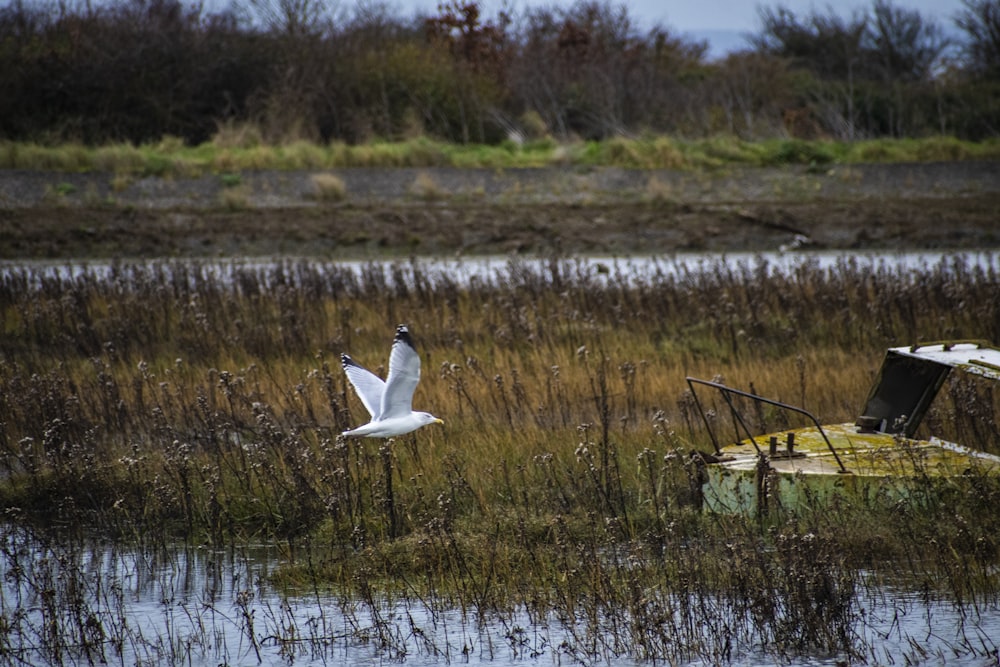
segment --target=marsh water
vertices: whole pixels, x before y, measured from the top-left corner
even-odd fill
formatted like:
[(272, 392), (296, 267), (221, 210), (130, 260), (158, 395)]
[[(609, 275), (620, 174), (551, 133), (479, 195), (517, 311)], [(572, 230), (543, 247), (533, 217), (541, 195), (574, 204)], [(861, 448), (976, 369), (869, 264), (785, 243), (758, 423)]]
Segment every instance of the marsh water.
[[(697, 599), (702, 609), (695, 627), (685, 627), (685, 637), (656, 655), (643, 654), (622, 638), (620, 622), (640, 622), (618, 613), (605, 619), (518, 607), (507, 609), (466, 607), (405, 591), (333, 590), (319, 585), (290, 588), (274, 585), (271, 573), (294, 556), (277, 545), (255, 545), (216, 549), (179, 544), (140, 548), (57, 538), (9, 525), (0, 527), (0, 664), (243, 665), (411, 664), (547, 664), (814, 665), (1000, 665), (1000, 601), (992, 597), (960, 599), (939, 595), (923, 586), (872, 576), (854, 591), (843, 652), (832, 653), (779, 645), (739, 630), (746, 623), (726, 600)], [(474, 283), (478, 281), (557, 280), (568, 271), (595, 281), (620, 280), (635, 283), (666, 275), (682, 281), (687, 272), (774, 270), (792, 272), (802, 265), (833, 267), (844, 262), (857, 262), (905, 275), (946, 262), (958, 269), (997, 271), (1000, 259), (991, 253), (914, 253), (861, 255), (842, 253), (775, 253), (768, 255), (699, 255), (663, 258), (589, 258), (559, 261), (498, 258), (338, 263), (310, 260), (102, 263), (10, 263), (0, 267), (0, 276), (36, 281), (73, 279), (127, 281), (148, 271), (187, 271), (191, 281), (221, 279), (239, 287), (244, 270), (264, 278), (249, 285), (292, 285), (309, 272), (318, 271), (350, 285), (351, 280), (382, 280), (390, 284)], [(651, 590), (647, 594), (666, 610), (682, 608), (686, 601)], [(663, 623), (685, 623), (666, 617)]]
[[(52, 543), (36, 534), (6, 526), (0, 559), (1, 657), (8, 664), (237, 665), (271, 664), (306, 665), (349, 664), (599, 664), (638, 665), (663, 663), (654, 656), (636, 656), (614, 639), (615, 628), (586, 619), (534, 613), (522, 608), (506, 610), (460, 609), (437, 600), (404, 595), (394, 599), (316, 588), (282, 589), (269, 584), (270, 574), (288, 556), (275, 547), (262, 545), (219, 550), (187, 546), (123, 549), (104, 544)], [(698, 651), (668, 657), (671, 664), (712, 665), (723, 655), (730, 664), (838, 665), (843, 664), (996, 665), (1000, 638), (999, 605), (938, 599), (926, 592), (881, 584), (857, 593), (850, 651), (834, 656), (737, 643), (719, 647), (718, 624), (740, 621), (706, 617)]]
[(186, 271), (192, 280), (217, 280), (239, 287), (241, 276), (252, 274), (260, 278), (265, 285), (296, 285), (304, 274), (318, 273), (339, 280), (365, 280), (374, 277), (411, 285), (420, 280), (434, 285), (442, 283), (463, 285), (515, 281), (524, 274), (533, 274), (545, 279), (585, 278), (601, 281), (618, 281), (633, 285), (666, 278), (677, 279), (723, 269), (734, 272), (757, 271), (792, 273), (804, 267), (828, 270), (843, 266), (853, 266), (910, 275), (943, 265), (975, 269), (1000, 270), (1000, 255), (990, 251), (910, 251), (888, 252), (804, 251), (785, 250), (772, 252), (694, 253), (653, 256), (578, 256), (555, 258), (489, 256), (379, 259), (371, 260), (326, 260), (322, 258), (237, 258), (214, 260), (167, 259), (108, 261), (0, 261), (0, 276), (12, 277), (20, 275), (37, 282), (46, 279), (69, 280), (84, 278), (96, 280), (125, 280), (147, 271)]

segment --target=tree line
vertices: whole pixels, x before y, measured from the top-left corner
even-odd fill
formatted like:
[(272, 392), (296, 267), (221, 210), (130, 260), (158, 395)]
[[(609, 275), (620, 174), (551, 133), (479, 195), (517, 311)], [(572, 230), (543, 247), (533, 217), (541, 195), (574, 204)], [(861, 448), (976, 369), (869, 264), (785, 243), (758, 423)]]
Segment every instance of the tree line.
[(846, 17), (830, 9), (799, 15), (779, 5), (761, 9), (758, 29), (748, 36), (749, 47), (714, 61), (707, 57), (707, 44), (657, 25), (643, 28), (624, 6), (600, 0), (580, 0), (567, 7), (539, 6), (485, 17), (476, 1), (450, 0), (431, 14), (402, 18), (374, 1), (344, 7), (325, 0), (239, 0), (217, 12), (176, 0), (115, 0), (104, 4), (14, 0), (0, 10), (0, 140), (152, 143), (170, 135), (195, 145), (211, 138), (223, 127), (250, 127), (255, 141), (278, 142), (297, 140), (352, 143), (427, 135), (454, 142), (495, 143), (548, 137), (595, 139), (652, 132), (699, 138), (723, 133), (749, 139), (784, 137), (848, 139), (946, 134), (974, 140), (995, 137), (1000, 129), (1000, 0), (964, 0), (949, 29), (915, 11), (881, 0)]

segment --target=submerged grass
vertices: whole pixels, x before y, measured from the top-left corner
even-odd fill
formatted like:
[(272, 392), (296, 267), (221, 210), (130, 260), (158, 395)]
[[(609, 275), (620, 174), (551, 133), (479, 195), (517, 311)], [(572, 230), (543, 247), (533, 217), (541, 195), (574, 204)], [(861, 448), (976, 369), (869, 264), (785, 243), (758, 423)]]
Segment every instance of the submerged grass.
[(189, 147), (171, 136), (147, 145), (116, 144), (104, 146), (86, 146), (79, 144), (46, 145), (0, 141), (0, 168), (74, 172), (93, 171), (164, 177), (187, 177), (202, 174), (268, 169), (287, 170), (324, 170), (355, 167), (397, 167), (516, 168), (558, 166), (608, 166), (645, 169), (712, 169), (731, 166), (761, 166), (847, 164), (879, 162), (920, 162), (1000, 159), (1000, 144), (996, 141), (970, 142), (948, 137), (931, 137), (923, 139), (883, 139), (848, 142), (790, 139), (753, 142), (725, 136), (694, 140), (657, 136), (630, 138), (619, 137), (601, 141), (558, 143), (549, 138), (521, 143), (508, 142), (498, 145), (456, 145), (421, 137), (399, 142), (372, 142), (353, 146), (337, 142), (325, 145), (301, 141), (273, 146), (256, 139), (233, 138), (223, 131), (212, 141)]
[[(896, 503), (844, 503), (810, 512), (754, 518), (714, 516), (699, 511), (701, 460), (693, 451), (711, 449), (693, 412), (683, 377), (723, 375), (729, 384), (802, 405), (832, 422), (854, 419), (886, 345), (950, 337), (1000, 340), (997, 264), (948, 259), (914, 273), (847, 259), (829, 270), (808, 263), (791, 273), (775, 272), (762, 261), (697, 271), (665, 266), (637, 276), (624, 264), (605, 270), (560, 259), (537, 265), (513, 261), (491, 278), (463, 281), (417, 263), (367, 266), (358, 272), (335, 264), (288, 261), (267, 269), (233, 265), (222, 278), (217, 267), (195, 263), (115, 264), (106, 276), (81, 267), (62, 278), (39, 268), (7, 269), (0, 282), (0, 500), (8, 522), (101, 534), (153, 547), (180, 539), (219, 546), (260, 539), (285, 546), (291, 560), (274, 578), (286, 583), (327, 585), (364, 601), (388, 593), (447, 601), (465, 610), (555, 612), (580, 628), (580, 653), (727, 660), (750, 644), (778, 654), (806, 649), (860, 656), (852, 628), (871, 581), (898, 577), (929, 592), (976, 603), (997, 603), (1000, 484), (985, 475), (916, 508)], [(415, 404), (445, 418), (445, 424), (387, 442), (343, 440), (337, 433), (366, 419), (338, 364), (341, 350), (382, 374), (394, 324), (408, 322), (424, 361)], [(969, 445), (993, 451), (1000, 447), (996, 397), (989, 394), (984, 411), (968, 416), (969, 388), (956, 382), (930, 421)]]

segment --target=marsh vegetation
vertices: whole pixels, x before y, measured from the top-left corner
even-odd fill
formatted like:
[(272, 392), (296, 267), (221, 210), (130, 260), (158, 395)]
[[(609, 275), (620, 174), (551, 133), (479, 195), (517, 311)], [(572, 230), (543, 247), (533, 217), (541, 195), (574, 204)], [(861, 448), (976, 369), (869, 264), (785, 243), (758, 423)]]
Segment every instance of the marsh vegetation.
[[(778, 247), (797, 235), (828, 248), (995, 247), (994, 195), (988, 175), (895, 185), (859, 165), (962, 161), (964, 175), (997, 158), (995, 2), (970, 0), (956, 18), (957, 43), (919, 13), (881, 1), (850, 17), (765, 8), (748, 50), (709, 62), (705, 46), (658, 26), (640, 30), (624, 8), (593, 1), (486, 17), (476, 3), (442, 3), (436, 15), (401, 19), (377, 4), (238, 2), (219, 12), (166, 0), (106, 3), (13, 3), (1, 11), (0, 169), (6, 169), (0, 240), (9, 263), (0, 278), (0, 664), (350, 662), (358, 645), (377, 660), (544, 660), (726, 663), (743, 659), (888, 663), (996, 659), (1000, 594), (1000, 481), (972, 469), (958, 484), (907, 479), (914, 503), (895, 494), (744, 517), (709, 514), (701, 508), (702, 452), (711, 449), (683, 378), (713, 378), (802, 406), (832, 422), (854, 419), (886, 347), (933, 338), (1000, 339), (999, 263), (956, 256), (914, 271), (858, 259), (778, 271), (762, 261), (635, 274), (629, 264), (513, 261), (489, 276), (462, 277), (418, 261), (350, 267), (318, 260), (236, 265), (225, 275), (199, 262), (115, 262), (108, 271), (75, 266), (64, 272), (22, 263), (27, 257), (260, 256), (278, 253), (363, 257), (502, 252), (635, 252)], [(414, 405), (443, 417), (446, 426), (387, 441), (347, 441), (337, 435), (365, 415), (338, 366), (342, 350), (379, 372), (395, 324), (406, 322), (417, 339), (425, 370)], [(1000, 393), (955, 378), (924, 423), (938, 435), (993, 453), (1000, 451)], [(568, 175), (563, 191), (537, 184), (489, 193), (485, 185), (448, 187), (440, 174), (473, 167), (485, 174), (547, 167)], [(409, 183), (388, 207), (371, 168), (402, 168)], [(260, 185), (260, 172), (277, 185), (303, 180), (277, 212), (252, 196), (286, 191)], [(581, 185), (584, 175), (633, 170), (639, 187)], [(721, 179), (745, 169), (767, 174), (744, 189)], [(155, 194), (180, 182), (178, 199), (147, 212)]]
[[(665, 169), (702, 172), (743, 167), (779, 167), (802, 164), (820, 170), (826, 165), (972, 161), (995, 161), (1000, 155), (1000, 143), (994, 140), (974, 141), (938, 136), (915, 139), (884, 138), (856, 140), (778, 138), (758, 141), (725, 136), (694, 139), (657, 135), (584, 141), (577, 139), (559, 140), (549, 137), (523, 143), (483, 144), (456, 144), (422, 136), (398, 141), (374, 140), (362, 144), (298, 141), (286, 143), (242, 142), (233, 139), (230, 132), (222, 131), (195, 147), (169, 138), (137, 144), (112, 142), (93, 146), (71, 141), (54, 144), (28, 141), (0, 141), (0, 168), (56, 172), (97, 172), (115, 174), (117, 191), (125, 188), (136, 177), (186, 178), (215, 173), (228, 185), (238, 185), (238, 172), (258, 170), (317, 170), (370, 168), (433, 168), (440, 167), (498, 169), (573, 167), (584, 169), (605, 166), (633, 169)], [(317, 185), (320, 190), (330, 189), (329, 176), (319, 176), (328, 188)]]
[[(699, 450), (710, 451), (683, 383), (686, 375), (713, 377), (803, 406), (833, 422), (854, 419), (886, 346), (932, 338), (1000, 338), (999, 266), (991, 256), (974, 264), (955, 256), (917, 270), (846, 259), (829, 268), (806, 262), (782, 272), (761, 261), (634, 275), (626, 265), (512, 261), (488, 277), (460, 278), (417, 262), (367, 265), (358, 270), (315, 261), (236, 267), (226, 281), (200, 263), (116, 264), (105, 274), (83, 268), (68, 275), (10, 266), (0, 281), (0, 497), (7, 526), (2, 566), (9, 576), (29, 576), (53, 614), (42, 627), (5, 605), (0, 630), (0, 654), (14, 662), (27, 641), (57, 662), (115, 637), (115, 627), (74, 595), (70, 575), (43, 580), (45, 568), (25, 568), (21, 543), (78, 544), (93, 538), (162, 553), (179, 544), (225, 549), (266, 542), (281, 551), (283, 565), (267, 575), (273, 584), (328, 593), (375, 612), (392, 600), (484, 618), (559, 620), (572, 637), (559, 651), (587, 661), (608, 658), (727, 661), (755, 652), (775, 658), (806, 654), (880, 663), (877, 647), (859, 630), (868, 601), (900, 588), (958, 607), (964, 617), (997, 615), (1000, 483), (977, 474), (917, 505), (858, 501), (792, 514), (743, 517), (708, 515), (699, 508)], [(446, 425), (389, 441), (347, 441), (337, 436), (365, 414), (338, 367), (341, 350), (379, 372), (395, 323), (408, 322), (423, 357), (423, 376), (414, 405), (443, 417)], [(943, 435), (995, 453), (1000, 447), (995, 394), (954, 381), (928, 421)], [(996, 641), (971, 631), (948, 649), (962, 656), (996, 655)], [(45, 556), (51, 567), (74, 567), (79, 551)], [(392, 632), (364, 636), (391, 649)], [(970, 413), (970, 392), (978, 392), (986, 407)]]

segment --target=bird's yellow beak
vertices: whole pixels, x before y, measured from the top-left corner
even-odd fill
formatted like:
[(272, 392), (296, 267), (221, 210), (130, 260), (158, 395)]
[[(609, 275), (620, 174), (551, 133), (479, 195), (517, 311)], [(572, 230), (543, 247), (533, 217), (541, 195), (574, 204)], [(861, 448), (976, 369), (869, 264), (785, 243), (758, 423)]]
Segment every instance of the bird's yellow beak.
[(444, 421), (443, 420), (439, 418), (435, 418), (434, 421), (436, 423), (443, 425), (444, 423)]

